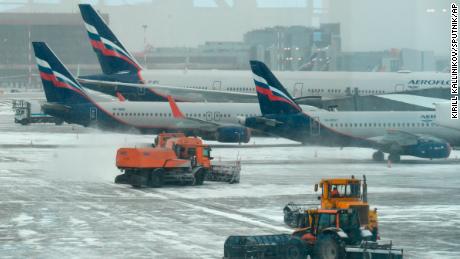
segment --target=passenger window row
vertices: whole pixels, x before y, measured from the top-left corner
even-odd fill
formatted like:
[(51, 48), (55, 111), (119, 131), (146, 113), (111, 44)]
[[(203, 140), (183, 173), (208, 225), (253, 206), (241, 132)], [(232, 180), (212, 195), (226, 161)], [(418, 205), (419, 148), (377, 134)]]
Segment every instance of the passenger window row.
[(250, 92), (254, 91), (254, 88), (241, 88), (235, 87), (231, 87), (226, 89), (229, 91), (244, 92)]
[(209, 89), (207, 87), (203, 86), (185, 86), (185, 88), (194, 89), (202, 89), (204, 90)]
[(244, 117), (254, 117), (258, 115), (254, 114), (237, 114), (237, 116)]
[(143, 117), (141, 116), (156, 117), (170, 117), (173, 115), (170, 113), (144, 113), (120, 112), (113, 112), (112, 114), (115, 116), (136, 116)]
[[(112, 112), (113, 116), (132, 116), (147, 117), (145, 116), (152, 117), (170, 117), (173, 115), (170, 113), (142, 113), (122, 112)], [(207, 114), (206, 113), (200, 114), (202, 113), (186, 113), (185, 116), (188, 117), (202, 118), (206, 118)], [(216, 117), (216, 115), (220, 118), (230, 118), (231, 114), (211, 113), (211, 117)]]
[(383, 128), (390, 127), (394, 127), (392, 128), (401, 127), (434, 127), (439, 126), (434, 123), (384, 123), (333, 123), (329, 126), (335, 128), (352, 127), (356, 128), (361, 127), (385, 127)]

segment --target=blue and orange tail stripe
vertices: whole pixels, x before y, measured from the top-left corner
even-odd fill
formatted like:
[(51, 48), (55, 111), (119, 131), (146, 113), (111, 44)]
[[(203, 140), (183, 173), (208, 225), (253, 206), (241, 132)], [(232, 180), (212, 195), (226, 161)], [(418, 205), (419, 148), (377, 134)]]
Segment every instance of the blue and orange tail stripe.
[(299, 106), (292, 100), (292, 98), (275, 88), (270, 86), (262, 77), (258, 76), (254, 73), (253, 76), (254, 82), (256, 86), (256, 90), (258, 94), (262, 94), (266, 96), (267, 96), (270, 101), (274, 101), (283, 102), (289, 104), (294, 109), (300, 112), (301, 110)]
[(45, 92), (48, 102), (55, 102), (67, 104), (78, 102), (88, 102), (89, 98), (81, 86), (49, 47), (43, 42), (34, 42), (32, 43), (41, 80), (42, 80)]
[(143, 69), (140, 66), (131, 55), (131, 54), (119, 45), (99, 35), (99, 34), (95, 27), (89, 24), (85, 23), (85, 26), (89, 36), (91, 45), (95, 50), (99, 50), (104, 56), (114, 57), (119, 58), (126, 62), (130, 64), (134, 67), (136, 72)]
[(75, 91), (76, 92), (82, 95), (86, 95), (80, 85), (72, 80), (61, 74), (57, 72), (52, 70), (51, 67), (48, 62), (45, 61), (39, 58), (36, 58), (38, 68), (41, 79), (47, 81), (51, 82), (54, 86), (60, 88), (64, 88)]
[(143, 69), (140, 65), (124, 46), (121, 42), (110, 29), (102, 18), (90, 4), (80, 4), (79, 6), (91, 44), (95, 52), (97, 53), (103, 72), (107, 74), (111, 74), (125, 71), (129, 71), (133, 73), (138, 73)]
[(299, 105), (294, 101), (292, 97), (282, 85), (268, 68), (265, 64), (259, 61), (250, 61), (251, 68), (253, 73), (253, 77), (262, 113), (265, 114), (278, 114), (297, 113), (302, 111)]

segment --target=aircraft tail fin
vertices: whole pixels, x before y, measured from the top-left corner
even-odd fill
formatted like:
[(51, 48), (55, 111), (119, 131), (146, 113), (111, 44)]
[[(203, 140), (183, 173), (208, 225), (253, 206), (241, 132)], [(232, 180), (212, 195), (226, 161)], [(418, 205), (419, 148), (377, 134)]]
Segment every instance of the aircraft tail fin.
[(101, 16), (90, 4), (80, 4), (79, 6), (82, 17), (84, 21), (91, 45), (96, 53), (101, 66), (101, 68), (104, 74), (113, 74), (123, 72), (137, 73), (142, 70), (141, 66), (115, 35)]
[(282, 85), (279, 81), (266, 65), (262, 62), (253, 60), (249, 62), (252, 70), (260, 107), (263, 115), (270, 114), (288, 114), (297, 113), (302, 111), (299, 105), (295, 102), (293, 98)]
[(45, 42), (32, 42), (35, 54), (37, 65), (44, 89), (47, 101), (51, 103), (70, 104), (85, 103), (89, 103), (89, 98), (82, 87), (65, 66), (48, 46)]

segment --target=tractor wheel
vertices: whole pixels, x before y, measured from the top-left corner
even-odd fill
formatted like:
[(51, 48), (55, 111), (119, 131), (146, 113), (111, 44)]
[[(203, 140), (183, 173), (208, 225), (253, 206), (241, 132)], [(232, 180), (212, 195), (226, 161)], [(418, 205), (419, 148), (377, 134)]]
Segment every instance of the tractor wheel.
[(196, 172), (194, 176), (195, 180), (194, 186), (195, 185), (203, 185), (203, 184), (205, 177), (205, 171), (202, 169), (200, 169), (200, 170)]
[(286, 254), (285, 258), (290, 259), (303, 259), (307, 258), (308, 252), (308, 247), (306, 243), (298, 237), (292, 237), (288, 242), (286, 249)]
[(396, 163), (400, 162), (401, 158), (399, 154), (397, 153), (390, 153), (388, 157), (388, 160), (392, 162), (392, 163)]
[(117, 184), (129, 184), (129, 176), (126, 173), (116, 176), (114, 182)]
[(377, 151), (373, 153), (372, 157), (374, 161), (378, 161), (379, 162), (384, 161), (384, 153), (381, 151)]
[(148, 176), (146, 172), (140, 171), (142, 172), (135, 173), (130, 176), (131, 180), (130, 182), (133, 187), (138, 188), (144, 187), (149, 185), (148, 178)]
[(345, 250), (341, 241), (336, 235), (330, 234), (320, 234), (317, 239), (314, 249), (313, 257), (311, 258), (318, 259), (338, 259), (345, 258)]
[(163, 186), (163, 182), (164, 170), (162, 169), (154, 169), (150, 174), (149, 181), (149, 185), (150, 187), (159, 188)]

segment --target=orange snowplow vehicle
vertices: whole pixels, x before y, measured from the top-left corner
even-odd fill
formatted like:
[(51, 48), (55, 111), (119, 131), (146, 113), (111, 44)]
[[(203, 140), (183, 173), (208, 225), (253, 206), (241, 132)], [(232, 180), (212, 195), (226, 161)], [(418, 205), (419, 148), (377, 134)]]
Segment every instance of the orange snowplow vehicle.
[(132, 148), (121, 148), (117, 151), (116, 160), (116, 166), (124, 173), (115, 177), (115, 183), (119, 183), (130, 184), (135, 187), (160, 187), (166, 183), (173, 183), (187, 185), (202, 185), (205, 180), (218, 181), (233, 183), (239, 182), (240, 165), (238, 161), (232, 165), (211, 165), (212, 158), (210, 155), (211, 149), (209, 145), (204, 144), (200, 138), (194, 137), (187, 137), (181, 133), (163, 133), (157, 136), (154, 147)]
[[(367, 196), (367, 183), (366, 176), (363, 174), (363, 180), (357, 179), (353, 175), (349, 178), (338, 178), (322, 179), (319, 184), (315, 184), (315, 193), (321, 188), (321, 194), (318, 198), (321, 202), (319, 208), (324, 209), (351, 209), (356, 210), (359, 215), (361, 224), (373, 233), (373, 238), (375, 241), (378, 237), (378, 216), (377, 209), (370, 209)], [(284, 209), (284, 220), (286, 224), (292, 227), (297, 228), (301, 227), (304, 218), (308, 216), (307, 210), (311, 207), (312, 204), (302, 204), (288, 203)]]

